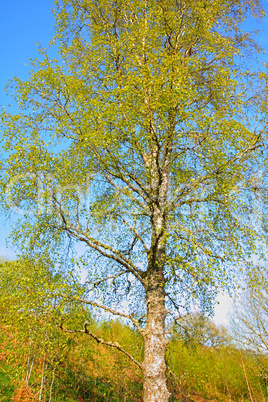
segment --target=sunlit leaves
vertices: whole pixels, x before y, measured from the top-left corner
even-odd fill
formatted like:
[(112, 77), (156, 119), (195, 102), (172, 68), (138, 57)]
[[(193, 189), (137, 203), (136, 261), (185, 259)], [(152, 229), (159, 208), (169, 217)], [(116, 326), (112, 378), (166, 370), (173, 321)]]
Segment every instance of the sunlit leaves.
[[(261, 17), (262, 11), (259, 2), (205, 1), (190, 2), (169, 0), (144, 2), (139, 0), (103, 1), (64, 0), (56, 2), (56, 35), (54, 39), (59, 47), (58, 60), (50, 60), (49, 55), (41, 49), (40, 60), (35, 61), (28, 81), (15, 80), (10, 89), (22, 111), (17, 115), (3, 114), (4, 135), (3, 140), (7, 157), (2, 182), (2, 194), (6, 205), (25, 215), (23, 227), (14, 231), (14, 241), (22, 240), (24, 250), (36, 255), (48, 252), (59, 265), (68, 260), (62, 257), (65, 251), (72, 259), (71, 244), (82, 244), (81, 253), (89, 249), (82, 262), (88, 267), (90, 284), (98, 282), (97, 268), (106, 277), (110, 269), (120, 278), (124, 292), (128, 294), (128, 280), (139, 281), (152, 262), (160, 260), (171, 295), (184, 298), (187, 292), (204, 299), (216, 289), (230, 282), (236, 266), (255, 249), (262, 233), (258, 226), (260, 212), (252, 207), (252, 186), (251, 173), (266, 165), (266, 157), (262, 152), (266, 143), (267, 97), (265, 72), (249, 71), (246, 59), (259, 51), (250, 34), (242, 32), (241, 24), (249, 13)], [(256, 226), (249, 223), (248, 214), (254, 209)], [(166, 249), (161, 259), (157, 250)], [(74, 259), (71, 266), (79, 265)]]

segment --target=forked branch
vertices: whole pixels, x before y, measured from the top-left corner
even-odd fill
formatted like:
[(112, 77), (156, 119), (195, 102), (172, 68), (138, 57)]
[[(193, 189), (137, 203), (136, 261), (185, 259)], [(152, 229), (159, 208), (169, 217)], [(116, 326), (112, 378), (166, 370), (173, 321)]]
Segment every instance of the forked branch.
[(130, 360), (142, 370), (142, 364), (135, 359), (132, 355), (125, 350), (116, 342), (114, 343), (105, 341), (94, 334), (88, 330), (88, 326), (89, 324), (90, 323), (86, 322), (84, 324), (84, 328), (80, 330), (74, 329), (76, 330), (72, 330), (63, 328), (63, 323), (60, 324), (59, 327), (63, 332), (70, 333), (82, 333), (87, 335), (94, 339), (96, 342), (110, 347), (115, 348), (126, 355)]

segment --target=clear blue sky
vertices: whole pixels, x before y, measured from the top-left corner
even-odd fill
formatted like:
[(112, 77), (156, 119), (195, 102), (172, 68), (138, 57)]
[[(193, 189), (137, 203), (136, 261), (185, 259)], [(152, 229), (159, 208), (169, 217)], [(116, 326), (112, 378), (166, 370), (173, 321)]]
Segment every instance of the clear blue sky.
[[(45, 48), (53, 36), (54, 28), (54, 18), (51, 10), (54, 4), (54, 0), (0, 0), (0, 101), (0, 105), (7, 105), (11, 101), (6, 96), (3, 90), (10, 78), (17, 76), (22, 79), (26, 79), (31, 68), (29, 64), (30, 59), (38, 57), (38, 42)], [(262, 60), (268, 63), (268, 16), (259, 25), (251, 21), (245, 25), (246, 30), (260, 29), (264, 30), (258, 34), (257, 40), (267, 51), (266, 55), (262, 56)], [(16, 255), (6, 246), (5, 240), (10, 231), (11, 219), (3, 217), (0, 213), (0, 256), (7, 256), (11, 258)], [(264, 6), (268, 15), (268, 1), (264, 0)], [(222, 309), (217, 309), (217, 315), (225, 314)], [(223, 321), (220, 318), (218, 322)]]
[[(0, 0), (0, 97), (0, 105), (6, 105), (12, 101), (5, 94), (4, 89), (10, 78), (16, 76), (26, 80), (30, 69), (29, 60), (38, 57), (38, 42), (45, 48), (53, 35), (54, 29), (54, 18), (51, 10), (54, 4), (54, 0)], [(10, 231), (11, 219), (7, 219), (0, 215), (0, 256), (4, 256), (13, 257), (14, 255), (10, 248), (6, 246), (5, 240)]]
[[(51, 9), (53, 6), (53, 0), (0, 0), (0, 77), (1, 75), (0, 92), (10, 78), (17, 75), (21, 78), (27, 78), (27, 73), (29, 70), (29, 65), (25, 67), (25, 63), (28, 63), (30, 58), (34, 58), (38, 56), (38, 47), (36, 43), (39, 42), (45, 47), (53, 35), (54, 18)], [(0, 104), (4, 103), (3, 102), (2, 92), (0, 95)]]

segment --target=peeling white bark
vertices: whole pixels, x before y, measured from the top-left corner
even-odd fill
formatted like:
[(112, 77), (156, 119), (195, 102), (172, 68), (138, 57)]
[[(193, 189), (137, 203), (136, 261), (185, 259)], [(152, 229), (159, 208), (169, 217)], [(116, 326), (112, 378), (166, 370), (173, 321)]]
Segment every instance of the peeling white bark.
[(152, 285), (147, 292), (147, 323), (144, 338), (144, 342), (145, 352), (143, 366), (144, 385), (143, 392), (143, 402), (168, 402), (170, 394), (167, 388), (166, 381), (166, 374), (165, 351), (167, 342), (165, 336), (165, 320), (166, 314), (164, 292), (163, 286), (159, 286), (160, 280), (158, 272), (154, 281), (151, 277), (151, 284), (155, 282), (156, 288)]
[(151, 126), (151, 134), (152, 140), (151, 147), (151, 151), (147, 161), (150, 168), (151, 180), (151, 204), (152, 238), (150, 252), (148, 256), (148, 265), (146, 278), (144, 281), (147, 305), (147, 322), (144, 334), (144, 350), (143, 373), (144, 380), (143, 391), (143, 402), (168, 402), (170, 394), (167, 387), (165, 354), (167, 343), (165, 336), (165, 320), (167, 312), (165, 306), (165, 284), (164, 271), (166, 255), (166, 200), (168, 189), (168, 170), (163, 165), (160, 167), (161, 162), (159, 158), (159, 145), (153, 141), (154, 123), (152, 119)]

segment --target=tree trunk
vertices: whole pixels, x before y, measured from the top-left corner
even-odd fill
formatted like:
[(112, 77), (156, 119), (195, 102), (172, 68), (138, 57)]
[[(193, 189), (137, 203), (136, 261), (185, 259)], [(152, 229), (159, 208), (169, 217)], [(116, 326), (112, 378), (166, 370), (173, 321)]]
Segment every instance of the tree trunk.
[(164, 282), (162, 276), (156, 273), (154, 278), (150, 277), (150, 283), (146, 291), (147, 307), (147, 323), (144, 336), (144, 350), (143, 375), (144, 379), (143, 392), (143, 402), (168, 402), (170, 394), (167, 388), (166, 379), (166, 372), (165, 353), (167, 342), (165, 336), (165, 322), (166, 314), (164, 288)]

